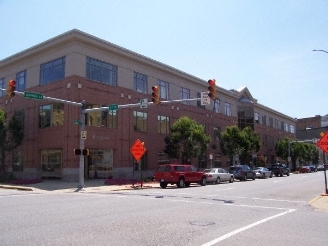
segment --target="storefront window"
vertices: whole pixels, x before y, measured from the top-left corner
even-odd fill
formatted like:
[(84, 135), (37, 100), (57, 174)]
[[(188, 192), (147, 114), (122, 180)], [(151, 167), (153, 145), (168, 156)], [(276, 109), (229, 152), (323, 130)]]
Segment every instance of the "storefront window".
[(62, 150), (60, 149), (51, 149), (47, 150), (41, 150), (41, 162), (42, 178), (61, 178), (62, 172)]

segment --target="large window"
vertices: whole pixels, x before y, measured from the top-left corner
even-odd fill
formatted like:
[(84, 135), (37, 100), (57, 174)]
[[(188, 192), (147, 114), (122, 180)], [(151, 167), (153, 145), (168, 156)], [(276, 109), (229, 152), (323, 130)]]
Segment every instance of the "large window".
[(213, 111), (216, 113), (220, 113), (220, 100), (219, 99), (215, 99), (213, 102)]
[(147, 132), (147, 113), (138, 111), (134, 111), (133, 113), (134, 117), (134, 130), (137, 131), (143, 132)]
[(21, 122), (23, 128), (24, 130), (25, 120), (25, 112), (22, 108), (22, 110), (18, 110), (14, 112), (15, 117)]
[(158, 115), (158, 133), (161, 134), (169, 134), (169, 117), (165, 116)]
[(61, 178), (62, 166), (62, 150), (60, 149), (50, 149), (46, 150), (41, 150), (41, 162), (42, 178)]
[(147, 75), (142, 74), (137, 72), (134, 72), (134, 90), (137, 92), (147, 94), (148, 92), (147, 88), (148, 86), (148, 80)]
[(158, 84), (160, 91), (160, 98), (162, 99), (169, 100), (169, 83), (164, 81), (158, 80)]
[[(190, 99), (190, 90), (186, 88), (181, 87), (180, 96), (181, 99)], [(190, 105), (190, 101), (183, 101), (183, 104)]]
[(224, 107), (225, 111), (225, 115), (229, 116), (233, 115), (231, 113), (231, 104), (227, 102), (225, 102)]
[(22, 71), (16, 74), (16, 90), (19, 91), (24, 91), (26, 87), (26, 74), (27, 74), (26, 70), (24, 71)]
[(262, 123), (263, 125), (267, 125), (266, 115), (262, 115)]
[[(104, 127), (113, 128), (117, 128), (117, 110), (110, 111), (106, 110), (107, 111), (99, 111), (87, 112), (85, 120), (86, 118), (85, 124), (89, 126)], [(104, 107), (104, 105), (92, 104), (88, 104), (86, 108), (89, 109)]]
[(115, 65), (101, 61), (88, 57), (87, 56), (86, 65), (86, 78), (106, 84), (110, 85), (117, 86), (117, 75), (118, 67)]
[(39, 128), (43, 128), (51, 126), (59, 126), (63, 125), (64, 121), (64, 105), (61, 103), (53, 103), (55, 104), (44, 105), (39, 107)]
[(40, 65), (40, 85), (42, 85), (50, 83), (64, 78), (65, 76), (65, 57), (64, 57), (57, 59)]
[[(0, 81), (0, 89), (4, 89), (4, 78), (1, 78)], [(3, 90), (0, 90), (0, 97), (2, 97), (5, 93)]]
[(219, 140), (220, 139), (221, 129), (220, 127), (214, 127), (214, 138), (215, 140)]

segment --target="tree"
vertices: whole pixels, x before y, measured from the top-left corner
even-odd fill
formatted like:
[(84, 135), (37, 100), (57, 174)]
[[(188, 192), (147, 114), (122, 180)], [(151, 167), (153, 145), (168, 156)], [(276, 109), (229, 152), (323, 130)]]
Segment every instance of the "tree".
[(247, 127), (241, 130), (236, 126), (228, 126), (225, 131), (221, 133), (220, 140), (220, 147), (223, 154), (228, 156), (230, 160), (230, 163), (233, 163), (233, 157), (238, 154), (240, 157), (241, 161), (248, 163), (249, 156), (253, 153), (259, 151), (260, 147), (260, 136), (249, 127)]
[(12, 151), (22, 144), (23, 138), (24, 138), (23, 125), (20, 119), (14, 114), (13, 115), (9, 122), (8, 126), (6, 126), (6, 115), (4, 111), (0, 109), (0, 159), (2, 176), (4, 176), (5, 172), (5, 160), (7, 155)]
[(205, 133), (205, 129), (203, 125), (193, 120), (186, 116), (179, 118), (172, 126), (170, 135), (166, 136), (164, 140), (166, 144), (164, 151), (170, 158), (175, 158), (181, 160), (182, 163), (187, 163), (193, 157), (199, 157), (203, 155), (206, 151), (208, 147), (210, 141), (210, 137)]

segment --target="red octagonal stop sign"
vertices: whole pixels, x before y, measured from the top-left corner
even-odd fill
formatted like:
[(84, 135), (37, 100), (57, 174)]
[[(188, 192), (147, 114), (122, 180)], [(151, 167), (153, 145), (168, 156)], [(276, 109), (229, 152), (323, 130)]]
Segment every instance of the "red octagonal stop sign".
[(130, 150), (131, 153), (134, 157), (136, 161), (139, 161), (146, 151), (146, 149), (139, 139), (137, 139), (135, 143), (133, 145)]

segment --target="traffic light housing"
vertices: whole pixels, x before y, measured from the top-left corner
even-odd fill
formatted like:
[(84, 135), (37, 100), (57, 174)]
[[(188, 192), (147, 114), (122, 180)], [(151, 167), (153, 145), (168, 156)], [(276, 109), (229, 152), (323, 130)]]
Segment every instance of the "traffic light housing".
[(83, 149), (82, 152), (83, 155), (89, 155), (90, 153), (89, 149)]
[(81, 149), (74, 149), (74, 155), (81, 155)]
[(15, 96), (15, 92), (14, 92), (16, 88), (16, 82), (14, 80), (10, 80), (8, 84), (7, 92), (8, 98), (13, 98)]
[(208, 96), (211, 98), (209, 99), (215, 100), (217, 98), (216, 95), (216, 83), (215, 79), (211, 79), (209, 80), (208, 81), (208, 85), (209, 83), (208, 89), (209, 91)]
[(152, 91), (152, 101), (154, 104), (158, 104), (160, 103), (159, 92), (159, 87), (157, 86), (153, 86), (152, 89), (153, 93)]

